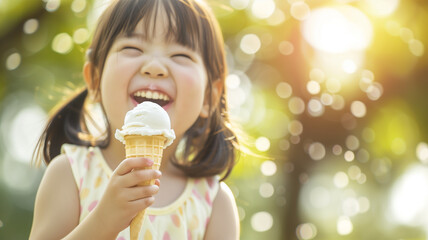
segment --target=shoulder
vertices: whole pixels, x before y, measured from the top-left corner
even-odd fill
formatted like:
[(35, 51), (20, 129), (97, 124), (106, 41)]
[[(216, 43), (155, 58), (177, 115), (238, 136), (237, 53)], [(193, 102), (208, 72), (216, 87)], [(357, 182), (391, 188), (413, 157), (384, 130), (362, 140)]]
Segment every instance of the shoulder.
[(76, 158), (81, 157), (86, 155), (89, 150), (89, 147), (85, 146), (76, 145), (72, 144), (63, 144), (61, 148), (61, 153), (65, 155), (70, 159), (70, 158), (73, 160), (72, 158)]
[[(205, 240), (216, 239), (234, 240), (239, 239), (239, 229), (240, 229), (236, 203), (232, 192), (228, 186), (222, 181), (219, 186), (218, 192), (214, 200), (211, 218), (206, 230)], [(222, 229), (222, 231), (218, 231), (218, 229)]]
[(69, 161), (66, 155), (62, 154), (53, 159), (46, 170), (38, 190), (35, 203), (33, 223), (30, 236), (31, 239), (46, 239), (59, 238), (64, 236), (68, 233), (78, 224), (79, 212), (79, 200), (77, 186), (76, 186)]

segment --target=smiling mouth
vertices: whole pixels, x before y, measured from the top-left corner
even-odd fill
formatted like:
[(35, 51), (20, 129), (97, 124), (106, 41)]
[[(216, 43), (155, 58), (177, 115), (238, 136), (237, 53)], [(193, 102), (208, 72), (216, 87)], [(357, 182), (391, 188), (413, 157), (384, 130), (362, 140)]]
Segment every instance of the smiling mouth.
[(145, 101), (150, 101), (155, 103), (163, 107), (164, 106), (168, 104), (171, 100), (169, 96), (161, 92), (146, 90), (142, 90), (134, 93), (133, 96), (134, 100), (139, 104)]

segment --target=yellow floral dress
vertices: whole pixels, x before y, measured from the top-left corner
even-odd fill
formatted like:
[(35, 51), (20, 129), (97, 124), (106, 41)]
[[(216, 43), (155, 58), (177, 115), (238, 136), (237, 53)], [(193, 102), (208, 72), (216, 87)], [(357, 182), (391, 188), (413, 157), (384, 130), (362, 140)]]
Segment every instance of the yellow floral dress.
[[(150, 207), (146, 209), (146, 217), (140, 231), (139, 239), (147, 240), (155, 239), (164, 240), (194, 240), (203, 239), (206, 227), (209, 222), (211, 214), (213, 201), (219, 189), (219, 182), (218, 177), (206, 178), (188, 179), (185, 189), (178, 199), (168, 206), (157, 208)], [(95, 208), (107, 186), (108, 180), (112, 175), (112, 171), (107, 165), (99, 148), (95, 147), (86, 147), (68, 144), (62, 145), (62, 153), (66, 154), (71, 166), (72, 170), (80, 195), (80, 222)], [(128, 240), (130, 235), (128, 227), (117, 235), (117, 240)]]

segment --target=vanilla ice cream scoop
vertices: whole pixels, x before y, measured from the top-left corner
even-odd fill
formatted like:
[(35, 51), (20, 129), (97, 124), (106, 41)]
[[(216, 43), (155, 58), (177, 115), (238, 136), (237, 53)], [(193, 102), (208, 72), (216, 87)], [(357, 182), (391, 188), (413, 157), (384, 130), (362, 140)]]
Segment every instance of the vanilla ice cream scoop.
[(170, 119), (166, 111), (159, 105), (155, 103), (148, 101), (144, 101), (136, 106), (135, 108), (127, 112), (124, 120), (124, 124), (121, 130), (117, 129), (115, 135), (116, 139), (117, 139), (123, 143), (125, 143), (124, 136), (129, 135), (136, 135), (149, 136), (162, 135), (167, 139), (165, 143), (164, 148), (165, 148), (171, 144), (175, 138), (175, 134), (171, 127)]

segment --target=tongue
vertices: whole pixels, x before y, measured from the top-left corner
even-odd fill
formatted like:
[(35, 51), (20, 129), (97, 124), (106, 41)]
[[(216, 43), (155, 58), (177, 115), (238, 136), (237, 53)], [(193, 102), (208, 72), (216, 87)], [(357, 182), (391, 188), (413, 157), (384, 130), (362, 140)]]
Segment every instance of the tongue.
[(167, 104), (169, 102), (164, 100), (158, 99), (154, 99), (142, 97), (134, 96), (136, 97), (134, 97), (137, 102), (140, 103), (145, 102), (143, 101), (148, 101), (153, 102), (161, 106), (163, 106)]

